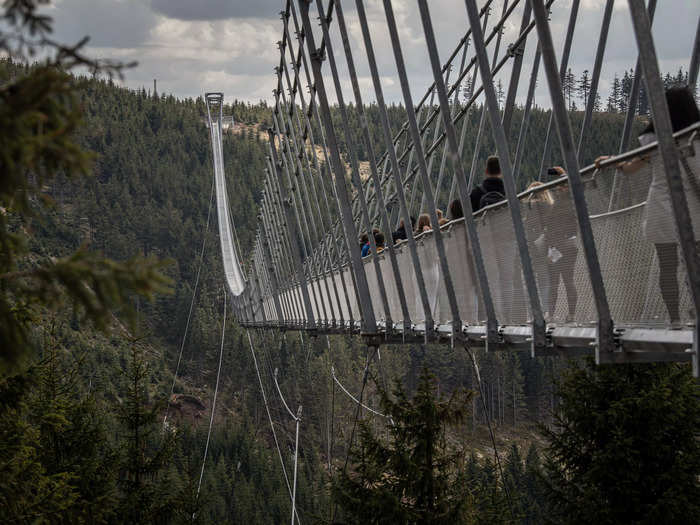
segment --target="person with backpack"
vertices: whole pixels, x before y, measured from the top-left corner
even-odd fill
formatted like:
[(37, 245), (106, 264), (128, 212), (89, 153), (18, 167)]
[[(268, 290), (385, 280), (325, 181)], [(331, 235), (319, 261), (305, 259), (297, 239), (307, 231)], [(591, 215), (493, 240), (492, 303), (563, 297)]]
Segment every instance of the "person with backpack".
[(473, 189), (470, 195), (473, 213), (486, 206), (505, 200), (505, 190), (498, 156), (489, 156), (486, 162), (485, 177), (481, 185)]

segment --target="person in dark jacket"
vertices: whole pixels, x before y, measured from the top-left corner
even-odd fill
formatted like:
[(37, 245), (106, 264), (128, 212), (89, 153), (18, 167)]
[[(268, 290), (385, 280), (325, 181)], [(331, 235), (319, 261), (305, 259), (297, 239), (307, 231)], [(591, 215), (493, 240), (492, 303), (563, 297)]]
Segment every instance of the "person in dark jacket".
[[(404, 221), (405, 220), (401, 219), (398, 228), (392, 234), (392, 239), (395, 244), (401, 240), (407, 240), (407, 235)], [(412, 230), (415, 224), (415, 219), (413, 216), (410, 217), (411, 223)]]
[(477, 211), (485, 206), (499, 202), (505, 199), (505, 192), (499, 160), (498, 156), (489, 156), (486, 163), (485, 177), (481, 185), (473, 189), (470, 196), (473, 212)]

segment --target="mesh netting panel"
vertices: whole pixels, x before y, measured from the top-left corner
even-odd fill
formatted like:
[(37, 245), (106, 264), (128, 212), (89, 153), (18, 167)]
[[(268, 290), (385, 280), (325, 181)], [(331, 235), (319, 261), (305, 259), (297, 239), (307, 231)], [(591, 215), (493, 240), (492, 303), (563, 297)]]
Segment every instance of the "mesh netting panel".
[[(376, 321), (385, 321), (386, 317), (378, 281), (378, 277), (374, 261), (372, 256), (364, 258), (363, 262), (366, 275), (375, 317)], [(382, 273), (383, 282), (385, 282), (386, 278)]]
[[(453, 282), (456, 297), (459, 308), (460, 318), (469, 324), (476, 324), (480, 323), (479, 312), (483, 312), (483, 305), (480, 300), (479, 289), (476, 282), (470, 246), (467, 237), (464, 219), (447, 224), (443, 229), (446, 254)], [(446, 299), (443, 306), (440, 310), (440, 322), (447, 323), (451, 318), (451, 312)]]
[(385, 251), (379, 256), (380, 260), (380, 266), (383, 278), (390, 310), (391, 318), (393, 322), (401, 321), (403, 317), (396, 283), (390, 259), (386, 251)]
[[(606, 288), (613, 318), (618, 325), (649, 326), (694, 322), (694, 315), (684, 265), (680, 251), (662, 159), (657, 150), (628, 160), (621, 170), (610, 166), (595, 177), (611, 188), (609, 195), (602, 195), (609, 205), (592, 219)], [(697, 156), (688, 156), (681, 166), (683, 185), (697, 240), (700, 231), (700, 164)], [(592, 193), (586, 198), (593, 204)]]
[[(671, 323), (693, 323), (694, 315), (683, 260), (679, 249), (662, 161), (657, 151), (652, 149), (621, 169), (617, 166), (583, 171), (584, 191), (612, 318), (618, 326), (662, 326)], [(593, 294), (568, 185), (563, 181), (549, 185), (521, 198), (521, 211), (541, 305), (547, 321), (559, 324), (588, 325), (597, 321)], [(490, 289), (499, 325), (521, 325), (531, 321), (531, 308), (526, 290), (509, 210), (504, 204), (485, 210), (475, 217)], [(446, 255), (462, 320), (470, 324), (483, 324), (486, 319), (464, 222), (461, 218), (443, 227)], [(447, 324), (453, 319), (432, 231), (417, 237), (417, 251), (433, 318), (439, 324)], [(395, 248), (409, 313), (414, 324), (423, 322), (425, 317), (412, 259), (406, 242), (400, 242)], [(700, 235), (700, 156), (683, 154), (682, 177), (696, 238)], [(392, 319), (396, 324), (403, 320), (397, 287), (387, 253), (380, 255), (380, 265)], [(374, 263), (368, 257), (364, 262), (377, 321), (385, 319)], [(329, 314), (331, 303), (348, 320), (347, 301), (343, 296), (340, 275), (333, 276), (341, 296), (341, 304), (328, 296), (322, 281), (315, 284), (315, 290)], [(359, 320), (359, 311), (348, 265), (343, 270), (354, 319)], [(301, 311), (297, 290), (286, 294), (287, 303), (296, 311)], [(313, 306), (316, 319), (323, 317), (323, 311)], [(266, 309), (275, 316), (271, 302)]]
[[(496, 314), (499, 324), (520, 324), (526, 322), (528, 315), (528, 310), (522, 311), (522, 300), (523, 292), (520, 265), (511, 218), (507, 207), (503, 206), (495, 209), (488, 209), (478, 215), (477, 220), (477, 231), (482, 250), (492, 298)], [(478, 312), (481, 320), (485, 318), (484, 313)]]

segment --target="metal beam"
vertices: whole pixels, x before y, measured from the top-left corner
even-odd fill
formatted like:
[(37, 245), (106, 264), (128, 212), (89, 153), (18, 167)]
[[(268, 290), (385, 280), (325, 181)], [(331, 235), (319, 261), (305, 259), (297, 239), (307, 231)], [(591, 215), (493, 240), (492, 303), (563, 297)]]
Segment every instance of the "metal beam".
[(612, 320), (588, 211), (584, 190), (574, 146), (573, 137), (561, 85), (561, 76), (557, 66), (552, 37), (543, 0), (531, 0), (539, 38), (544, 66), (552, 104), (552, 113), (556, 125), (561, 150), (569, 180), (569, 188), (574, 207), (583, 249), (598, 316), (598, 343), (596, 349), (596, 362), (600, 362), (600, 353), (605, 352), (612, 352), (615, 347)]

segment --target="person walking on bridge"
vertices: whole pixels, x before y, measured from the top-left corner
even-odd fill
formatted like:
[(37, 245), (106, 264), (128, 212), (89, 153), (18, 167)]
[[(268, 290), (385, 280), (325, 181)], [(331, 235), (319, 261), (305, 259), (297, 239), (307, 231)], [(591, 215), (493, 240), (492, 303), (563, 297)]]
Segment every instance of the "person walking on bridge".
[[(678, 276), (679, 257), (678, 252), (678, 238), (666, 176), (660, 163), (651, 161), (649, 154), (643, 154), (630, 160), (616, 165), (624, 174), (632, 174), (644, 167), (651, 167), (652, 177), (646, 201), (642, 226), (644, 238), (649, 242), (654, 244), (659, 268), (659, 286), (662, 299), (668, 312), (671, 325), (680, 324), (680, 302)], [(681, 177), (692, 224), (696, 244), (700, 249), (700, 163), (696, 154), (687, 158), (681, 157)], [(666, 91), (666, 95), (673, 132), (678, 132), (700, 121), (700, 114), (689, 86), (673, 86)], [(643, 147), (657, 141), (653, 120), (637, 138)], [(610, 156), (600, 156), (595, 161), (597, 167)], [(694, 317), (694, 312), (690, 312), (689, 318)]]
[(505, 200), (505, 190), (498, 156), (489, 156), (486, 162), (485, 177), (481, 185), (473, 189), (470, 196), (473, 212), (477, 212), (480, 209), (491, 204)]

